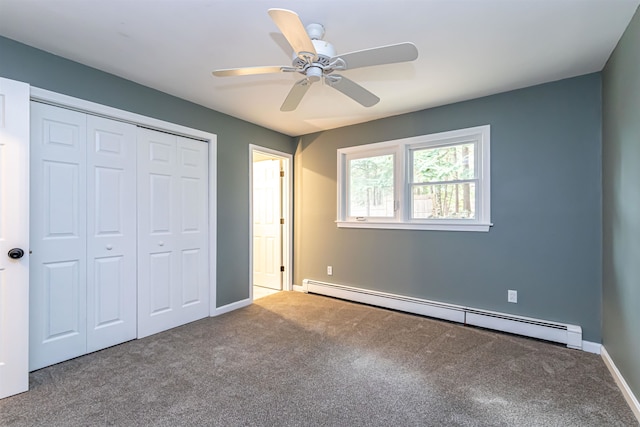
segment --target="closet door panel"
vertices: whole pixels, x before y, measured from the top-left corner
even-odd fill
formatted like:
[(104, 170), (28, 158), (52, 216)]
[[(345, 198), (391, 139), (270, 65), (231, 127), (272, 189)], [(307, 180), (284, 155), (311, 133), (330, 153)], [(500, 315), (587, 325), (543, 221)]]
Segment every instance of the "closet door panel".
[(121, 256), (96, 258), (94, 261), (94, 274), (93, 281), (94, 305), (89, 310), (93, 310), (93, 316), (89, 317), (94, 319), (93, 327), (95, 331), (119, 324), (123, 324), (123, 315), (126, 311), (123, 307), (122, 296), (125, 290), (123, 287), (125, 284), (123, 278), (125, 259)]
[(173, 309), (171, 290), (172, 252), (156, 252), (148, 255), (149, 260), (148, 265), (148, 277), (151, 285), (148, 289), (148, 311), (150, 316), (157, 316), (167, 314), (168, 317)]
[(150, 228), (150, 235), (162, 236), (163, 235), (170, 235), (172, 231), (172, 184), (172, 179), (171, 175), (157, 173), (149, 174), (149, 186), (148, 184), (149, 193), (150, 209), (148, 217)]
[(81, 314), (80, 287), (84, 282), (79, 276), (79, 261), (69, 261), (67, 262), (52, 262), (43, 264), (43, 273), (42, 290), (44, 294), (44, 325), (45, 331), (42, 343), (48, 343), (55, 341), (59, 341), (79, 335), (83, 329)]
[(138, 338), (169, 329), (179, 324), (177, 309), (179, 301), (176, 294), (175, 285), (179, 271), (175, 255), (175, 233), (178, 219), (174, 207), (176, 203), (175, 196), (177, 192), (174, 176), (176, 161), (176, 136), (140, 128), (138, 132), (138, 175), (139, 191), (138, 232)]
[(33, 370), (81, 355), (86, 352), (86, 130), (86, 118), (84, 114), (43, 104), (31, 102), (31, 159), (30, 208), (32, 213), (30, 223), (30, 332), (29, 370)]
[(193, 321), (207, 316), (209, 312), (208, 251), (208, 238), (209, 234), (208, 221), (208, 144), (201, 141), (178, 137), (177, 141), (178, 157), (178, 168), (177, 175), (180, 182), (180, 199), (179, 210), (180, 226), (179, 249), (181, 253), (179, 267), (181, 272), (180, 285), (181, 290), (180, 295), (182, 318), (183, 322)]
[(136, 127), (130, 124), (88, 115), (87, 122), (88, 147), (87, 154), (88, 174), (87, 178), (88, 194), (87, 216), (88, 238), (87, 248), (88, 266), (87, 309), (88, 318), (87, 347), (89, 352), (108, 347), (135, 338), (137, 331), (136, 300), (137, 296), (136, 281), (136, 207), (137, 203), (136, 184)]
[(138, 178), (139, 188), (138, 237), (138, 258), (139, 262), (138, 281), (138, 338), (143, 337), (208, 316), (209, 311), (208, 256), (208, 147), (206, 143), (146, 129), (139, 129)]

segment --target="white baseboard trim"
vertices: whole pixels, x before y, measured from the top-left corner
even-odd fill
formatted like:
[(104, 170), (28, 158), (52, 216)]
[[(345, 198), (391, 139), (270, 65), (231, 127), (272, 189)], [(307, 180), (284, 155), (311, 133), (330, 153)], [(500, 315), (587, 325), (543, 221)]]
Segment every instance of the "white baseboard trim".
[(613, 377), (623, 394), (626, 400), (640, 424), (640, 404), (638, 400), (622, 375), (618, 369), (603, 345), (601, 349), (601, 356)]
[(246, 299), (232, 303), (216, 308), (213, 315), (210, 317), (213, 317), (230, 312), (231, 311), (248, 306), (252, 304), (251, 298)]
[(582, 350), (586, 352), (595, 354), (600, 355), (601, 353), (602, 345), (599, 343), (587, 341), (582, 340)]
[[(303, 279), (303, 287), (307, 292), (319, 294), (391, 309), (417, 314), (490, 329), (566, 344), (570, 348), (583, 350), (582, 331), (581, 327), (577, 325), (567, 324), (486, 310), (418, 298), (325, 282), (308, 279)], [(590, 350), (597, 351), (596, 345), (587, 345)]]
[(305, 287), (300, 285), (295, 285), (294, 283), (293, 287), (293, 291), (306, 293), (307, 291)]

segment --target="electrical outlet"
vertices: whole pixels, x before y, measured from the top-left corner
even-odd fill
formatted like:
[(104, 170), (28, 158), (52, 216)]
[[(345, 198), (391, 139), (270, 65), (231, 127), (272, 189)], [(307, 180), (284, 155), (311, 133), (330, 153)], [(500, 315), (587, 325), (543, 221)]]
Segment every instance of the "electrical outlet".
[(508, 302), (513, 303), (517, 303), (517, 291), (515, 290), (508, 290)]
[(331, 276), (333, 274), (333, 270), (332, 266), (327, 266), (327, 275)]

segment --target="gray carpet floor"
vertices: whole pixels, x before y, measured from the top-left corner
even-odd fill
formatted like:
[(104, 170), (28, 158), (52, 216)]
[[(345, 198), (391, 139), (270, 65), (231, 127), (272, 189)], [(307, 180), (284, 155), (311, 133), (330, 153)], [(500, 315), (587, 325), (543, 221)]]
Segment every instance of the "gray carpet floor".
[(313, 295), (283, 292), (260, 299), (250, 306), (215, 318), (209, 318), (36, 371), (30, 375), (31, 391), (0, 401), (0, 425), (7, 426), (320, 426), (632, 426), (639, 425), (599, 356), (539, 341)]

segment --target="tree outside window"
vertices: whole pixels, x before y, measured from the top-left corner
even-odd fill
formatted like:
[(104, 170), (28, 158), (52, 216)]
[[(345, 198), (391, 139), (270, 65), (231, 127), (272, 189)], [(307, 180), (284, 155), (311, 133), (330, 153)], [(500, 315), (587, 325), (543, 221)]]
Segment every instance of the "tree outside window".
[(441, 147), (412, 150), (412, 218), (441, 219), (475, 219), (475, 212), (476, 180), (474, 162), (475, 147), (473, 143), (466, 143)]
[(377, 156), (349, 160), (349, 215), (353, 217), (394, 217), (394, 189), (393, 185), (394, 173), (394, 158), (393, 154)]

